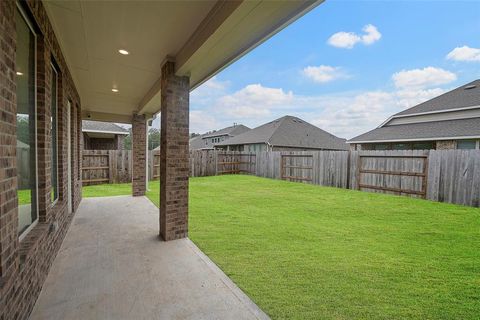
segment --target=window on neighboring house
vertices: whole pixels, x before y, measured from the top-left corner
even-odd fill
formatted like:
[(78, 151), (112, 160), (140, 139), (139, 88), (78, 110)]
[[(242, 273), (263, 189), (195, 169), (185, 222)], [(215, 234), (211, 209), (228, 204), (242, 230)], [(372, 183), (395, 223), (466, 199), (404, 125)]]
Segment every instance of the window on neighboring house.
[(417, 150), (428, 150), (435, 149), (435, 147), (434, 142), (416, 142), (418, 143), (413, 143), (413, 145), (412, 149)]
[(477, 141), (473, 140), (458, 140), (457, 143), (457, 149), (476, 149), (477, 147)]
[(374, 146), (374, 150), (386, 150), (390, 149), (390, 145), (388, 144), (375, 144)]
[(396, 143), (392, 145), (392, 149), (395, 150), (406, 150), (411, 149), (411, 145), (407, 143)]
[(35, 96), (36, 92), (36, 37), (25, 16), (18, 8), (15, 14), (17, 39), (16, 44), (16, 86), (17, 108), (16, 112), (17, 126), (17, 184), (18, 206), (18, 232), (21, 238), (29, 229), (33, 227), (38, 219), (37, 194), (37, 176), (36, 127), (36, 100)]
[(51, 195), (51, 201), (54, 202), (58, 199), (58, 134), (57, 125), (58, 103), (58, 73), (52, 63), (51, 70), (52, 68), (51, 94), (51, 141), (52, 145), (51, 150), (51, 188), (52, 186)]

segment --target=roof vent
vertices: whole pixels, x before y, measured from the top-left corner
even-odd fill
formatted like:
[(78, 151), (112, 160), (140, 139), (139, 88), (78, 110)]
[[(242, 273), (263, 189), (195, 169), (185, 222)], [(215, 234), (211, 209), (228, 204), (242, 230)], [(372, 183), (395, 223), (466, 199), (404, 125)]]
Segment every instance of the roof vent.
[(472, 89), (478, 87), (475, 85), (469, 85), (464, 88), (466, 90)]

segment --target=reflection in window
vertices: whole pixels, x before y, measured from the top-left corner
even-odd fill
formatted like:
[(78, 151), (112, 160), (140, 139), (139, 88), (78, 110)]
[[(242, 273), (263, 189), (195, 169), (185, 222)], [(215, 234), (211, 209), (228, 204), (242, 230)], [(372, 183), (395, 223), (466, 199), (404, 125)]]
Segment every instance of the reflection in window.
[(17, 9), (16, 14), (17, 48), (16, 55), (16, 81), (17, 111), (17, 169), (18, 187), (17, 192), (19, 204), (19, 234), (23, 232), (37, 220), (37, 200), (36, 177), (36, 123), (35, 119), (36, 115), (35, 110), (35, 36), (21, 13)]
[(410, 145), (406, 143), (396, 143), (392, 145), (392, 149), (395, 150), (406, 150), (411, 149)]
[(457, 142), (457, 149), (475, 149), (476, 147), (476, 141), (474, 140), (460, 140), (458, 141)]
[(51, 94), (51, 139), (52, 143), (51, 162), (51, 184), (52, 188), (51, 193), (51, 198), (52, 202), (58, 199), (58, 169), (57, 131), (57, 103), (58, 99), (57, 95), (58, 81), (58, 74), (54, 66), (52, 64), (52, 71)]
[(386, 144), (375, 144), (374, 146), (374, 150), (388, 150), (390, 149), (390, 145)]
[(434, 149), (434, 143), (432, 142), (418, 142), (413, 144), (413, 149), (416, 150), (427, 150)]

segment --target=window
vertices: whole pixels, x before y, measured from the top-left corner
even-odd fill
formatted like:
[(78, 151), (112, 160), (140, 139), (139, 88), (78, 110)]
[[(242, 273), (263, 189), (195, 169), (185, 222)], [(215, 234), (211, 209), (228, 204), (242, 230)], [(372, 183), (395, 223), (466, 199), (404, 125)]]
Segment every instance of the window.
[(55, 68), (52, 63), (51, 70), (52, 68), (51, 94), (51, 140), (52, 144), (51, 161), (51, 201), (54, 202), (58, 199), (58, 144), (57, 129), (58, 97), (58, 74)]
[(460, 140), (458, 141), (457, 142), (457, 149), (476, 149), (476, 144), (477, 144), (475, 140)]
[(388, 150), (390, 149), (390, 145), (386, 144), (375, 144), (374, 146), (374, 150)]
[(36, 101), (35, 97), (36, 81), (36, 65), (35, 61), (36, 57), (35, 36), (26, 19), (18, 8), (15, 14), (17, 36), (16, 69), (17, 123), (17, 178), (18, 183), (17, 192), (19, 204), (18, 209), (18, 232), (20, 236), (26, 234), (31, 227), (33, 227), (38, 219), (37, 210), (37, 177), (36, 130)]
[(392, 149), (395, 150), (406, 150), (411, 149), (410, 145), (406, 143), (396, 143), (392, 145)]
[(426, 150), (435, 149), (434, 144), (433, 142), (416, 142), (418, 143), (413, 143), (413, 148), (411, 149), (418, 150)]

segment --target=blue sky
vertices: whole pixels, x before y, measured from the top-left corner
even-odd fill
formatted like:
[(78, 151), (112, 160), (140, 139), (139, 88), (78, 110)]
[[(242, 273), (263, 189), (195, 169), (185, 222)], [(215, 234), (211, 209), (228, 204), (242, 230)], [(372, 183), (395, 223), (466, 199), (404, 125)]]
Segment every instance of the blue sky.
[(459, 2), (431, 1), (327, 1), (322, 4), (224, 70), (215, 77), (192, 92), (190, 105), (191, 111), (191, 131), (200, 133), (238, 123), (253, 127), (287, 114), (298, 116), (338, 136), (349, 138), (374, 128), (392, 114), (438, 95), (448, 90), (480, 77), (480, 1)]

